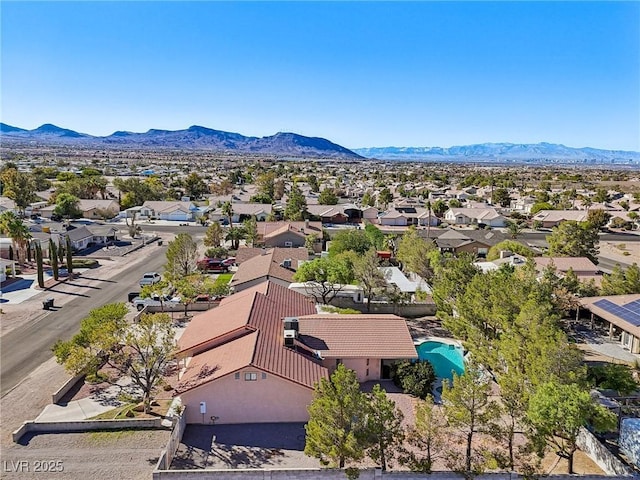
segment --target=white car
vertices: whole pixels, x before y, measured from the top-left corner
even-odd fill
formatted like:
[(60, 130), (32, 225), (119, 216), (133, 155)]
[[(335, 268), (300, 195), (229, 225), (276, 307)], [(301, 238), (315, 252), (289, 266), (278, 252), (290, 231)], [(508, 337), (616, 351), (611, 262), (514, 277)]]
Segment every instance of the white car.
[(161, 275), (156, 272), (149, 272), (144, 274), (142, 278), (140, 280), (139, 285), (142, 287), (148, 285), (153, 285), (161, 281)]

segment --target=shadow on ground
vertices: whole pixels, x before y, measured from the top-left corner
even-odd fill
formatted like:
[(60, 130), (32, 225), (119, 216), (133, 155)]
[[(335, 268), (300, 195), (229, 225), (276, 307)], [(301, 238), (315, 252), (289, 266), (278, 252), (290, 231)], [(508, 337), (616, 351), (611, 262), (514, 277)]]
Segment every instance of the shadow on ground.
[(305, 443), (304, 423), (281, 423), (279, 424), (253, 424), (231, 425), (188, 425), (178, 450), (171, 465), (171, 469), (234, 468), (262, 468), (266, 466), (278, 466), (293, 465), (302, 460)]

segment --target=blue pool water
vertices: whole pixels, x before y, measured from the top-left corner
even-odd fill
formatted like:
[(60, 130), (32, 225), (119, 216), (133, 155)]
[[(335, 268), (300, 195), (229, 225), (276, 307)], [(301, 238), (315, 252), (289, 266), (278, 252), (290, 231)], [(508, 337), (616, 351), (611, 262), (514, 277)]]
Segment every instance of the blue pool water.
[(420, 360), (428, 360), (433, 366), (437, 377), (441, 378), (452, 379), (454, 371), (458, 376), (464, 373), (464, 360), (462, 347), (448, 344), (436, 341), (427, 341), (415, 346)]

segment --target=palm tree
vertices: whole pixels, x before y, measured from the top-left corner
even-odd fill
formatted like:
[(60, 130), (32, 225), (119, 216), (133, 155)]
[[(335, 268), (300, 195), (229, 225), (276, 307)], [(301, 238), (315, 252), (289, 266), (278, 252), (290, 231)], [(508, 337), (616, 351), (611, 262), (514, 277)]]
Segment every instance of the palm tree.
[(240, 241), (245, 238), (245, 233), (243, 228), (229, 228), (225, 240), (231, 241), (233, 250), (238, 250)]
[(507, 221), (506, 227), (509, 232), (511, 236), (511, 238), (515, 239), (519, 236), (522, 231), (523, 228), (522, 223), (518, 222), (511, 221)]
[(12, 211), (5, 211), (0, 216), (0, 232), (8, 235), (11, 239), (16, 252), (17, 259), (20, 264), (26, 257), (25, 252), (29, 242), (32, 237), (31, 233), (26, 225)]
[(222, 214), (226, 216), (228, 218), (229, 226), (230, 229), (234, 229), (233, 228), (232, 218), (234, 213), (232, 203), (228, 201), (222, 205)]

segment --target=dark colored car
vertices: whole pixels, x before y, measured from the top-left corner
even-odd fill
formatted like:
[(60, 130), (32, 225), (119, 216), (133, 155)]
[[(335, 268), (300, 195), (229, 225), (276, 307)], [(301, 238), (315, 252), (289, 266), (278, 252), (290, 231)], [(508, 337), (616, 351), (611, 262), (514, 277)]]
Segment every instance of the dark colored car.
[(221, 259), (205, 258), (198, 261), (197, 265), (200, 270), (205, 271), (220, 273), (228, 273), (229, 267)]

